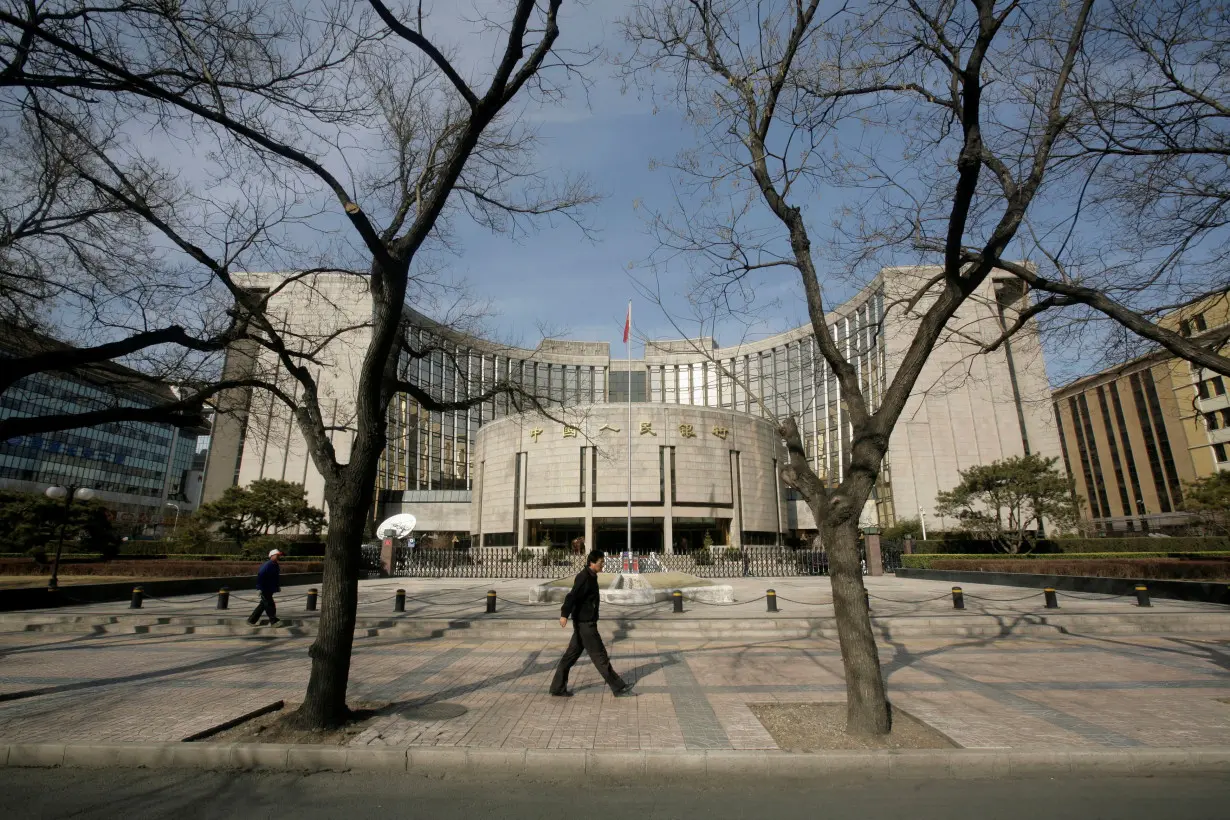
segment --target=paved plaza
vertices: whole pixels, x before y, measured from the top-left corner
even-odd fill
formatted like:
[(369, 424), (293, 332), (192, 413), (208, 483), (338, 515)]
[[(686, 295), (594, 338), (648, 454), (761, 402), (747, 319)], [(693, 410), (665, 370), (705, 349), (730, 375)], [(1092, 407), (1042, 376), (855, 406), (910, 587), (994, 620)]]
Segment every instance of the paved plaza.
[[(778, 747), (749, 709), (751, 703), (841, 702), (845, 690), (839, 647), (821, 628), (804, 637), (784, 627), (832, 617), (828, 578), (735, 579), (735, 607), (689, 605), (684, 615), (672, 615), (669, 604), (627, 609), (604, 605), (602, 629), (615, 667), (636, 688), (637, 699), (613, 699), (586, 658), (574, 670), (575, 698), (548, 697), (547, 684), (569, 634), (558, 626), (556, 605), (528, 606), (530, 581), (392, 579), (361, 583), (361, 622), (351, 674), (350, 701), (393, 705), (349, 743), (362, 746), (625, 750), (772, 750)], [(954, 613), (946, 583), (867, 578), (882, 635), (879, 644), (892, 702), (967, 748), (1106, 748), (1230, 746), (1230, 608), (1160, 599), (1147, 611), (1126, 597), (1062, 595), (1060, 612), (1044, 610), (1041, 593), (1018, 588), (966, 586), (967, 611)], [(298, 701), (306, 685), (312, 616), (303, 611), (302, 589), (287, 589), (282, 611), (297, 624), (287, 631), (242, 625), (249, 606), (242, 593), (223, 614), (200, 596), (149, 602), (139, 614), (113, 603), (49, 611), (5, 614), (0, 619), (0, 742), (178, 741), (279, 700)], [(957, 617), (1004, 625), (996, 634), (928, 636), (926, 627)], [(497, 589), (502, 602), (495, 616), (481, 615), (486, 589)], [(393, 616), (391, 596), (397, 587), (408, 590), (407, 613)], [(777, 588), (782, 612), (765, 612), (764, 588)], [(1077, 626), (1045, 626), (1061, 615)], [(1101, 620), (1114, 628), (1084, 628)]]

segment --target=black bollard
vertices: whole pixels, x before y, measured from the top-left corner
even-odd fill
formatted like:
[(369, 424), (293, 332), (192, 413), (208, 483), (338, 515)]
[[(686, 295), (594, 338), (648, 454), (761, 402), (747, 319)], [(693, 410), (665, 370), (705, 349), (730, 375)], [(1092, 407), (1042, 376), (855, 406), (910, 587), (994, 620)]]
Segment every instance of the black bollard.
[(229, 589), (226, 587), (222, 587), (219, 591), (217, 595), (216, 610), (227, 610), (229, 605)]
[(496, 611), (497, 594), (495, 590), (488, 590), (486, 597), (486, 613), (491, 614), (495, 613)]
[(865, 591), (865, 603), (867, 611), (871, 611), (871, 607), (869, 591)]
[(1054, 609), (1059, 608), (1055, 589), (1049, 587), (1044, 589), (1045, 607), (1049, 609)]
[(141, 609), (144, 596), (143, 587), (137, 585), (133, 590), (130, 604), (130, 608), (135, 609)]
[(1135, 585), (1135, 592), (1138, 606), (1143, 607), (1151, 607), (1150, 599), (1147, 586), (1142, 584)]
[(952, 600), (954, 609), (961, 610), (965, 608), (962, 588), (958, 586), (954, 586), (952, 589)]
[(397, 612), (405, 612), (405, 603), (406, 593), (404, 589), (398, 589), (395, 596), (394, 611)]
[(767, 611), (770, 612), (778, 612), (777, 601), (777, 595), (775, 589), (768, 589), (766, 593)]
[(681, 591), (676, 590), (672, 592), (673, 610), (674, 613), (683, 613), (683, 596)]
[(318, 594), (318, 590), (312, 587), (307, 594), (306, 601), (306, 611), (317, 611)]

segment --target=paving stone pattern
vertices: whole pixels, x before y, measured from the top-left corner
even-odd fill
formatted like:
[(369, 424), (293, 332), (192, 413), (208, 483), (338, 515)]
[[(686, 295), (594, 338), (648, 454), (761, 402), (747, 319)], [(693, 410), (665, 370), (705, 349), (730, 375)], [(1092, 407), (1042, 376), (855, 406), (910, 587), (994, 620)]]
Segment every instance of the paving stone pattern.
[[(436, 638), (356, 637), (351, 700), (394, 704), (351, 741), (354, 745), (553, 749), (775, 749), (774, 742), (748, 708), (749, 703), (840, 702), (845, 697), (841, 659), (835, 640), (775, 640), (771, 635), (706, 641), (615, 635), (610, 623), (604, 630), (614, 666), (640, 695), (633, 699), (614, 699), (586, 657), (573, 669), (574, 698), (551, 698), (546, 689), (569, 634), (566, 630), (528, 639), (482, 640), (456, 633)], [(1230, 642), (1214, 636), (1056, 636), (1051, 637), (905, 638), (880, 643), (884, 670), (893, 702), (966, 747), (992, 748), (1197, 746), (1230, 744), (1230, 668)], [(307, 684), (309, 639), (269, 630), (253, 636), (62, 634), (21, 631), (11, 619), (0, 632), (0, 741), (175, 741), (280, 699), (296, 702)], [(883, 596), (923, 598), (928, 588), (901, 583), (876, 587)], [(792, 590), (811, 601), (828, 593), (825, 579)]]

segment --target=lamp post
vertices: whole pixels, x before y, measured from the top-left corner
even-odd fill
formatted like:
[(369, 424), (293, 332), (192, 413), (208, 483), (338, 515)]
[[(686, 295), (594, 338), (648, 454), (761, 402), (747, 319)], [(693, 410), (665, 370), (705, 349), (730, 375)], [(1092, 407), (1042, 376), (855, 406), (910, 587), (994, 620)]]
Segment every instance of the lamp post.
[(926, 526), (925, 521), (926, 515), (925, 510), (921, 507), (919, 507), (920, 521), (922, 533), (922, 540), (925, 541), (927, 540)]
[(65, 530), (68, 521), (73, 500), (90, 501), (95, 495), (95, 491), (89, 488), (70, 485), (66, 487), (56, 485), (47, 488), (44, 495), (54, 500), (65, 499), (64, 507), (56, 551), (53, 563), (53, 570), (49, 585), (49, 589), (56, 589), (58, 585), (58, 569), (63, 547)]
[(166, 502), (164, 506), (173, 507), (176, 513), (173, 526), (172, 538), (174, 538), (177, 533), (178, 520), (180, 513), (180, 509), (179, 505), (173, 502)]

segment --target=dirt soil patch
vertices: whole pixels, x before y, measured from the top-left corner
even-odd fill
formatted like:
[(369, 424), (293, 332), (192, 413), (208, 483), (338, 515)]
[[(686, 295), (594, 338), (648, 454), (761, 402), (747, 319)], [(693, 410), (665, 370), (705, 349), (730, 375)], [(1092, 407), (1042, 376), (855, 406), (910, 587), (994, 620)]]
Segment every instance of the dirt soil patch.
[(845, 730), (846, 718), (846, 703), (780, 703), (776, 704), (748, 704), (750, 708), (782, 750), (793, 752), (810, 752), (834, 750), (927, 749), (958, 748), (956, 744), (944, 735), (898, 708), (893, 709), (893, 724), (891, 733), (885, 737), (865, 738), (848, 735)]
[(377, 704), (363, 703), (354, 707), (352, 720), (338, 729), (323, 731), (306, 730), (291, 726), (289, 722), (300, 705), (299, 703), (286, 703), (282, 709), (259, 716), (231, 728), (205, 738), (200, 741), (210, 743), (249, 743), (310, 744), (334, 746), (343, 746), (364, 730), (369, 722), (389, 704)]

